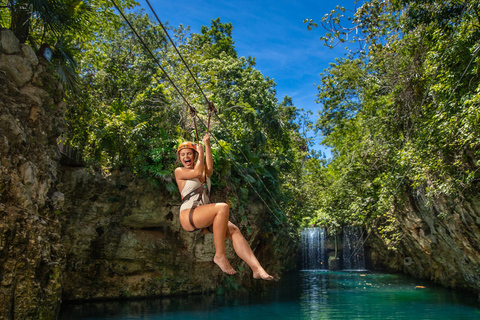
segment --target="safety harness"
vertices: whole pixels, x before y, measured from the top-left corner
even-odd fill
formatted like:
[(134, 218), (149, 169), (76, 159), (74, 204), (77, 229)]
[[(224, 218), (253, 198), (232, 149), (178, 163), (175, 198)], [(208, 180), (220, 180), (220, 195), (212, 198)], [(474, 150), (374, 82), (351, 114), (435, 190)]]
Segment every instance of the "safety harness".
[[(197, 188), (189, 193), (183, 198), (183, 202), (187, 201), (191, 198), (197, 195), (198, 195), (197, 199), (194, 202), (190, 210), (189, 215), (189, 221), (192, 227), (195, 229), (190, 232), (194, 232), (200, 230), (200, 229), (196, 227), (193, 221), (193, 214), (194, 210), (197, 206), (197, 202), (198, 204), (202, 198), (203, 193), (206, 188), (207, 193), (207, 197), (209, 197), (210, 192), (206, 183), (207, 180), (205, 179), (201, 186)], [(209, 227), (208, 228), (213, 234), (212, 229), (211, 231)]]
[[(207, 179), (205, 171), (205, 179), (201, 186), (186, 195), (183, 199), (183, 203), (187, 201), (194, 196), (198, 195), (197, 199), (194, 201), (193, 205), (190, 210), (189, 215), (189, 221), (191, 225), (195, 229), (190, 232), (194, 232), (200, 230), (200, 229), (196, 227), (193, 221), (193, 214), (194, 210), (201, 199), (204, 191), (206, 188), (207, 196), (208, 198), (210, 195), (210, 191), (207, 185)], [(197, 127), (196, 116), (197, 118), (197, 113), (196, 109), (192, 106), (188, 104), (190, 111), (190, 115), (192, 116), (194, 124), (195, 134), (198, 144), (199, 142), (199, 137)], [(208, 101), (208, 114), (207, 135), (209, 132), (211, 115), (216, 112), (213, 102)], [(213, 233), (210, 226), (206, 228)]]

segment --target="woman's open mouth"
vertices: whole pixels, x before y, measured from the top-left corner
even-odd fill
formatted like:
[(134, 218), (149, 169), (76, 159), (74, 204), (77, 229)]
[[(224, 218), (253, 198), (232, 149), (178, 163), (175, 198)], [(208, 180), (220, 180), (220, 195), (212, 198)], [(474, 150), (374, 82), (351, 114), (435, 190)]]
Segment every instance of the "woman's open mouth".
[(186, 166), (190, 166), (192, 162), (191, 159), (188, 159), (184, 160), (185, 167)]

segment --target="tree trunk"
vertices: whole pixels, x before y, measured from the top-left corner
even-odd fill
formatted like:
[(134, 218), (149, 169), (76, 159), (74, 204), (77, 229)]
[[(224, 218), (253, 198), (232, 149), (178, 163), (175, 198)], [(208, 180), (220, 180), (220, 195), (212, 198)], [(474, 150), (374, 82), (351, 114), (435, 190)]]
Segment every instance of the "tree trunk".
[(28, 2), (22, 1), (18, 1), (16, 4), (12, 5), (12, 19), (10, 28), (18, 39), (19, 39), (20, 43), (25, 43), (29, 34), (30, 22), (31, 12)]

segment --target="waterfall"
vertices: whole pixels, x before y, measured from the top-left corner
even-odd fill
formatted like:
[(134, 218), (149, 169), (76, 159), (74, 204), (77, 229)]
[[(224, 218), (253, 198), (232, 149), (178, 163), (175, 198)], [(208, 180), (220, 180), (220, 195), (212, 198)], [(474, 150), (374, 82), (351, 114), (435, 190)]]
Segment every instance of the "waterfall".
[(363, 236), (363, 232), (361, 228), (355, 226), (343, 227), (343, 269), (352, 270), (363, 270), (366, 268), (365, 261), (364, 249)]
[(326, 233), (325, 228), (307, 228), (301, 231), (302, 251), (302, 261), (303, 263), (302, 268), (306, 270), (314, 270), (325, 269), (327, 268), (325, 259), (326, 259), (325, 249)]

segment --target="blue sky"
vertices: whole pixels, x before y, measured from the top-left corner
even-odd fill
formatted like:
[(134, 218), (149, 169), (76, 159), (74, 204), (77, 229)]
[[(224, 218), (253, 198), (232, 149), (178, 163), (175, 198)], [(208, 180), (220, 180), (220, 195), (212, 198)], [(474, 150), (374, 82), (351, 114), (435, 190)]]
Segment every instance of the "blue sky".
[[(317, 91), (316, 85), (320, 82), (320, 73), (337, 57), (342, 57), (343, 53), (342, 47), (332, 50), (325, 47), (319, 39), (325, 31), (321, 27), (308, 32), (304, 19), (313, 19), (319, 23), (324, 15), (339, 5), (350, 9), (354, 9), (354, 0), (331, 1), (313, 0), (296, 1), (280, 0), (236, 0), (230, 1), (208, 0), (187, 0), (181, 1), (149, 0), (161, 21), (175, 27), (181, 25), (190, 26), (192, 31), (198, 33), (203, 25), (210, 26), (210, 21), (219, 17), (223, 23), (229, 22), (233, 24), (233, 37), (238, 56), (255, 57), (257, 69), (261, 71), (263, 75), (274, 79), (277, 85), (277, 97), (280, 103), (285, 95), (292, 97), (295, 107), (313, 111), (312, 121), (316, 120), (320, 105), (315, 103)], [(151, 16), (151, 11), (144, 0), (139, 0), (140, 5)], [(324, 150), (324, 148), (317, 145), (315, 150)], [(330, 156), (329, 150), (324, 151)]]

